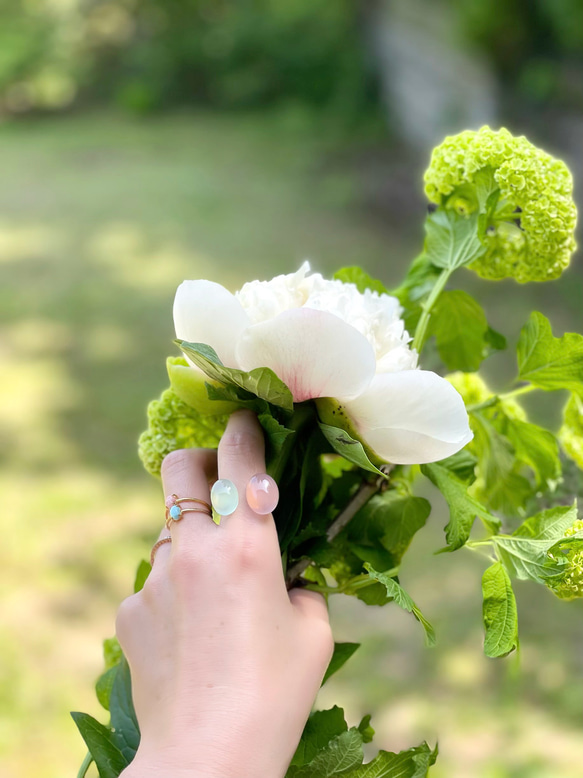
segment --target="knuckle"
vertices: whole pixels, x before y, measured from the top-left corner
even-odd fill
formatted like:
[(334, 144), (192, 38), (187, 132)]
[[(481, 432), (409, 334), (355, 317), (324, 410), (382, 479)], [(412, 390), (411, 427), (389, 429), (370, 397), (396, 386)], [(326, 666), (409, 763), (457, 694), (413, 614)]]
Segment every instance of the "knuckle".
[(253, 430), (227, 430), (222, 437), (219, 445), (222, 453), (230, 458), (236, 458), (247, 459), (256, 456), (258, 448), (262, 441), (258, 432)]
[(197, 548), (184, 545), (176, 548), (170, 558), (169, 562), (168, 577), (178, 585), (190, 583), (200, 568), (202, 561), (202, 556), (200, 552)]
[(140, 603), (141, 599), (137, 594), (133, 594), (123, 600), (120, 604), (117, 611), (115, 623), (115, 632), (121, 644), (124, 640), (133, 623), (135, 623), (141, 605)]
[(188, 448), (186, 449), (177, 449), (166, 455), (162, 462), (161, 469), (162, 478), (167, 478), (178, 479), (193, 467), (199, 463), (200, 455), (198, 449)]

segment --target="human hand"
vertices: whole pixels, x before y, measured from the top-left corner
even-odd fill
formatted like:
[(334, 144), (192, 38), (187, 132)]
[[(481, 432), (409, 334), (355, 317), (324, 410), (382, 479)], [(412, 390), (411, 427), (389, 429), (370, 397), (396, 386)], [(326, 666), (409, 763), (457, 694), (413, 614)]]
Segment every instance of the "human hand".
[[(131, 669), (134, 704), (141, 731), (141, 742), (134, 761), (123, 773), (123, 778), (282, 778), (291, 761), (334, 648), (326, 605), (320, 594), (300, 589), (286, 590), (275, 524), (271, 515), (259, 516), (247, 506), (244, 495), (249, 477), (265, 471), (263, 434), (254, 414), (240, 410), (232, 415), (217, 451), (194, 449), (177, 450), (164, 459), (162, 474), (164, 493), (210, 500), (209, 485), (219, 477), (234, 481), (240, 496), (239, 507), (218, 526), (204, 514), (189, 513), (171, 527), (172, 542), (159, 547), (152, 570), (142, 591), (121, 602), (115, 629)], [(159, 537), (169, 535), (165, 528)]]

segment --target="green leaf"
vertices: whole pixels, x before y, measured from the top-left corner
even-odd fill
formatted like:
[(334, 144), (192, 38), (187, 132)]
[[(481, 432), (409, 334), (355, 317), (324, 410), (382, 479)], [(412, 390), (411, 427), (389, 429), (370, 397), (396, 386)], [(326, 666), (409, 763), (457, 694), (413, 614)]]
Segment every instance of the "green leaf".
[(398, 298), (404, 309), (404, 318), (406, 329), (410, 332), (415, 332), (422, 310), (422, 302), (431, 291), (440, 275), (441, 271), (430, 262), (426, 254), (422, 253), (413, 262), (410, 266), (406, 276), (401, 285), (390, 293)]
[(476, 477), (475, 473), (478, 460), (466, 447), (455, 454), (445, 459), (439, 461), (438, 464), (455, 474), (458, 478), (469, 485), (475, 481)]
[(200, 414), (212, 416), (229, 415), (240, 406), (230, 398), (215, 397), (210, 397), (209, 387), (218, 388), (218, 386), (209, 384), (204, 374), (195, 369), (182, 357), (168, 357), (166, 364), (172, 390), (177, 397)]
[(309, 717), (304, 728), (301, 738), (290, 765), (300, 767), (306, 765), (335, 738), (348, 730), (348, 726), (345, 720), (343, 709), (337, 706), (327, 710), (313, 712)]
[(257, 417), (265, 433), (267, 446), (266, 457), (268, 461), (275, 458), (280, 454), (285, 443), (290, 435), (295, 435), (295, 431), (287, 428), (281, 424), (269, 413), (262, 413)]
[(517, 347), (519, 376), (521, 380), (528, 381), (540, 388), (549, 391), (561, 389), (568, 389), (583, 396), (583, 335), (576, 333), (566, 333), (562, 338), (555, 338), (552, 334), (551, 326), (547, 318), (537, 311), (531, 313), (530, 319), (521, 331), (519, 342)]
[(335, 452), (339, 454), (352, 463), (357, 465), (363, 469), (381, 475), (385, 475), (370, 460), (362, 444), (353, 438), (343, 429), (319, 422), (319, 426), (325, 437), (332, 447)]
[(360, 767), (344, 776), (344, 778), (426, 778), (430, 766), (435, 764), (437, 756), (437, 748), (432, 751), (427, 744), (423, 743), (423, 745), (398, 753), (382, 751), (369, 763)]
[(310, 762), (295, 772), (288, 771), (289, 778), (330, 778), (334, 776), (343, 775), (361, 764), (364, 757), (362, 745), (364, 740), (358, 728), (352, 728), (331, 740), (324, 749), (320, 750)]
[(371, 717), (370, 713), (362, 718), (358, 726), (358, 729), (362, 736), (364, 743), (370, 743), (374, 738), (375, 732), (374, 728), (370, 725)]
[(103, 645), (103, 651), (105, 666), (107, 670), (117, 665), (121, 661), (123, 654), (121, 647), (116, 637), (112, 637), (104, 640)]
[(562, 538), (566, 530), (571, 527), (578, 517), (577, 501), (571, 506), (557, 506), (553, 508), (545, 510), (527, 519), (517, 528), (513, 534), (514, 537), (532, 538), (554, 542)]
[(110, 699), (111, 693), (117, 672), (119, 666), (115, 665), (104, 672), (97, 680), (95, 688), (97, 698), (99, 702), (105, 710), (110, 711)]
[(150, 573), (152, 568), (149, 562), (145, 560), (141, 560), (137, 569), (136, 574), (134, 585), (134, 593), (141, 591)]
[(544, 538), (533, 538), (517, 536), (497, 535), (492, 537), (500, 557), (504, 563), (507, 570), (520, 580), (532, 580), (538, 583), (545, 584), (548, 578), (561, 574), (564, 563), (553, 563), (548, 557), (548, 553), (554, 542)]
[(334, 648), (334, 652), (327, 669), (322, 682), (322, 685), (333, 675), (344, 666), (344, 665), (356, 651), (360, 647), (360, 643), (352, 643), (347, 642), (343, 643), (335, 643)]
[(558, 442), (556, 438), (551, 432), (531, 423), (511, 418), (507, 419), (505, 432), (515, 450), (517, 458), (529, 466), (535, 474), (537, 486), (546, 486), (551, 482), (555, 482), (560, 478), (562, 469), (560, 460)]
[(518, 629), (517, 610), (515, 598), (507, 571), (501, 562), (496, 562), (485, 571), (482, 580), (483, 606), (483, 618), (485, 633), (484, 651), (487, 656), (493, 658), (505, 656), (518, 647)]
[(426, 234), (425, 251), (430, 262), (437, 267), (453, 270), (468, 264), (482, 256), (487, 249), (481, 242), (478, 236), (478, 217), (476, 213), (469, 217), (461, 216), (449, 209), (438, 209), (427, 217), (425, 224)]
[(223, 366), (214, 352), (207, 345), (177, 340), (175, 341), (186, 355), (211, 379), (227, 384), (232, 384), (241, 388), (272, 404), (289, 411), (293, 411), (293, 397), (288, 387), (277, 376), (272, 370), (266, 367), (255, 368), (249, 372)]
[(499, 524), (499, 519), (491, 514), (484, 506), (468, 494), (467, 485), (452, 472), (448, 470), (440, 464), (435, 463), (421, 466), (422, 471), (442, 493), (448, 505), (450, 513), (450, 519), (445, 528), (447, 543), (453, 551), (463, 546), (469, 538), (475, 518), (479, 516), (493, 525)]
[(474, 412), (471, 417), (471, 425), (474, 432), (473, 446), (479, 458), (477, 482), (472, 485), (471, 492), (474, 497), (491, 509), (512, 515), (518, 514), (520, 510), (533, 495), (533, 488), (530, 482), (520, 474), (520, 465), (517, 461), (516, 453), (511, 443), (483, 414)]
[[(381, 494), (375, 495), (356, 513), (347, 528), (347, 535), (353, 549), (358, 545), (363, 546), (367, 544), (374, 546), (380, 546), (390, 553), (385, 569), (399, 564), (417, 531), (424, 527), (431, 510), (431, 504), (426, 499), (409, 495), (403, 495), (394, 490), (388, 490)], [(370, 558), (364, 561), (370, 561), (375, 569), (380, 569)]]
[(485, 313), (480, 305), (466, 292), (460, 290), (444, 291), (440, 296), (430, 320), (429, 335), (434, 334), (440, 357), (449, 370), (458, 370), (469, 372), (478, 370), (483, 360), (489, 353), (486, 337), (489, 329)]
[(72, 712), (71, 715), (96, 764), (100, 778), (117, 778), (129, 763), (113, 741), (111, 730), (89, 715), (81, 712)]
[(333, 278), (342, 282), (355, 284), (361, 293), (368, 289), (380, 293), (378, 294), (388, 293), (386, 288), (381, 281), (374, 279), (359, 266), (349, 266), (339, 270), (334, 274)]
[(119, 663), (118, 670), (113, 685), (110, 698), (111, 725), (113, 729), (113, 740), (128, 763), (133, 759), (140, 741), (140, 732), (133, 704), (129, 666), (125, 658)]
[(488, 355), (495, 351), (504, 351), (507, 347), (507, 340), (503, 335), (489, 326), (485, 336), (485, 341), (487, 348)]
[(400, 585), (396, 580), (385, 573), (379, 572), (375, 570), (366, 562), (364, 567), (372, 578), (380, 582), (386, 588), (388, 596), (401, 608), (413, 614), (423, 627), (425, 631), (426, 643), (429, 646), (434, 646), (436, 641), (434, 628), (432, 626), (423, 615), (410, 596)]

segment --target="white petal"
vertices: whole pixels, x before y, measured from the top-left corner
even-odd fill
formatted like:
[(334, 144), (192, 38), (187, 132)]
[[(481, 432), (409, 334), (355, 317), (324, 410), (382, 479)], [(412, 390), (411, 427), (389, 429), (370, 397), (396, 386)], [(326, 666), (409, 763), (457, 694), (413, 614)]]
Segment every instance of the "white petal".
[(236, 355), (242, 369), (249, 370), (258, 367), (269, 367), (285, 382), (292, 392), (295, 402), (320, 397), (356, 397), (366, 389), (375, 372), (375, 359), (373, 349), (364, 336), (333, 314), (306, 308), (297, 308), (282, 313), (269, 321), (256, 324), (245, 330), (238, 344)]
[(205, 280), (190, 280), (184, 282), (178, 287), (175, 298), (173, 311), (176, 334), (177, 338), (191, 342), (204, 343), (211, 346), (217, 353), (224, 365), (231, 367), (238, 367), (235, 358), (235, 346), (240, 334), (250, 323), (244, 310), (233, 294), (220, 284)]
[(345, 403), (346, 409), (363, 439), (382, 459), (397, 464), (420, 464), (437, 461), (454, 454), (462, 448), (472, 439), (473, 435), (469, 427), (468, 416), (461, 396), (447, 381), (433, 372), (418, 370), (408, 370), (403, 372), (377, 374), (366, 391), (356, 399)]

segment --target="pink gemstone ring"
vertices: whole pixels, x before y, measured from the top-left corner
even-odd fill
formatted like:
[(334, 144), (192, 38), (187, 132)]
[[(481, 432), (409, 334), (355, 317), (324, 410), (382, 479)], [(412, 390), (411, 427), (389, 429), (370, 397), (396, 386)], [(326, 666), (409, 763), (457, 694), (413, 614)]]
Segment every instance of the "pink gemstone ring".
[(272, 513), (279, 501), (279, 490), (277, 484), (273, 478), (266, 474), (255, 474), (249, 481), (246, 488), (246, 497), (249, 507), (256, 513), (260, 515), (266, 515)]
[[(169, 529), (172, 523), (180, 521), (185, 513), (194, 512), (203, 513), (212, 517), (212, 509), (210, 503), (198, 498), (187, 498), (189, 497), (180, 498), (175, 494), (171, 494), (165, 498), (166, 514), (166, 527)], [(182, 507), (181, 504), (186, 502), (195, 503), (198, 507)]]

